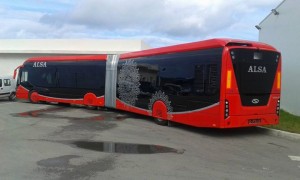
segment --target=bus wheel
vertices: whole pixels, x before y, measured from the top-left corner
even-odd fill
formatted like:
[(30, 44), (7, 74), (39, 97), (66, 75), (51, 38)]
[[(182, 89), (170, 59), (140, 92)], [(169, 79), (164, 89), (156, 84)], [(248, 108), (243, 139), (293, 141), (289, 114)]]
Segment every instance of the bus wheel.
[(86, 105), (86, 108), (90, 110), (96, 110), (97, 108), (97, 106), (92, 106)]
[(168, 120), (164, 120), (167, 119), (167, 108), (164, 102), (159, 100), (157, 101), (153, 104), (152, 112), (152, 116), (155, 118), (155, 122), (159, 125), (167, 126), (166, 125), (168, 124)]
[(97, 103), (97, 98), (95, 94), (91, 93), (87, 93), (87, 95), (86, 93), (83, 99), (84, 99), (84, 105), (89, 106), (95, 106)]
[(38, 97), (38, 93), (36, 91), (32, 91), (29, 93), (29, 97), (28, 98), (31, 103), (39, 103)]
[(155, 118), (155, 123), (159, 125), (166, 126), (168, 125), (168, 120), (164, 120), (159, 118)]
[(84, 100), (84, 104), (87, 108), (88, 109), (94, 110), (97, 109), (97, 98), (95, 94), (91, 93), (87, 93), (86, 95), (85, 93)]
[(9, 97), (9, 98), (10, 101), (14, 101), (16, 99), (16, 95), (15, 92), (12, 92)]
[(72, 105), (70, 103), (66, 103), (58, 102), (58, 105), (61, 106), (68, 107)]

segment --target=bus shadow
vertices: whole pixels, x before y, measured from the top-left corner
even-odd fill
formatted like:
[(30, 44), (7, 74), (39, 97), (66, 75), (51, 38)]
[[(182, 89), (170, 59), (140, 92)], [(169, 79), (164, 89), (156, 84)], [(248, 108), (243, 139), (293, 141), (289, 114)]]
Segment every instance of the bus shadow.
[[(73, 106), (62, 104), (51, 104), (50, 102), (51, 107), (44, 108), (36, 110), (31, 111), (12, 114), (11, 115), (19, 117), (30, 117), (55, 118), (60, 118), (72, 120), (95, 120), (100, 121), (108, 119), (119, 120), (124, 120), (128, 118), (135, 119), (139, 119), (144, 121), (148, 123), (152, 123), (154, 126), (156, 125), (153, 117), (146, 116), (120, 110), (107, 108), (89, 109), (84, 106)], [(260, 136), (266, 134), (268, 134), (269, 130), (264, 128), (256, 127), (233, 128), (229, 129), (206, 128), (194, 127), (174, 122), (170, 122), (168, 127), (183, 131), (195, 133), (201, 135), (212, 137), (221, 137), (225, 138), (227, 137), (256, 136)], [(59, 111), (67, 111), (73, 109), (77, 109), (75, 108), (83, 109), (89, 113), (95, 115), (91, 117), (76, 118), (72, 117), (66, 117), (58, 115), (51, 114)], [(0, 100), (0, 102), (11, 102), (6, 100)]]
[[(15, 117), (30, 118), (54, 119), (66, 119), (72, 121), (83, 121), (81, 122), (88, 121), (121, 121), (126, 119), (130, 117), (134, 118), (135, 116), (130, 115), (128, 113), (124, 113), (119, 111), (114, 111), (102, 109), (99, 111), (100, 110), (89, 109), (84, 106), (77, 106), (62, 104), (48, 104), (52, 106), (46, 106), (46, 107), (28, 111), (16, 113), (12, 113), (11, 116)], [(76, 109), (81, 109), (93, 115), (87, 117), (83, 116), (83, 117), (78, 116), (74, 117), (75, 116), (71, 113), (67, 115), (61, 115), (56, 113), (60, 112), (64, 112), (73, 110)]]
[(0, 98), (0, 103), (15, 102), (13, 101), (8, 100), (8, 98), (7, 98)]
[[(168, 126), (171, 128), (178, 129), (178, 130), (190, 132), (195, 133), (201, 135), (213, 137), (228, 137), (255, 136), (259, 136), (267, 134), (270, 130), (264, 128), (256, 127), (249, 127), (233, 128), (227, 129), (211, 128), (195, 127), (178, 123), (174, 122), (169, 122)], [(116, 113), (121, 113), (125, 115), (130, 118), (141, 119), (148, 122), (153, 124), (156, 125), (153, 117), (150, 117), (123, 111), (113, 109), (109, 109), (109, 111)]]
[(172, 123), (171, 127), (178, 129), (195, 133), (207, 136), (214, 137), (229, 137), (254, 136), (259, 136), (263, 135), (268, 134), (269, 130), (267, 129), (262, 128), (258, 127), (248, 127), (234, 128), (226, 129), (208, 128), (204, 128), (194, 127), (182, 124), (174, 123), (172, 121), (171, 125)]
[[(169, 125), (168, 123), (169, 128), (174, 128), (179, 130), (184, 131), (195, 133), (202, 135), (213, 137), (231, 137), (252, 136), (259, 136), (263, 135), (268, 134), (269, 130), (264, 128), (256, 127), (251, 127), (233, 128), (227, 129), (211, 128), (195, 127), (178, 123), (174, 122), (169, 122)], [(153, 123), (153, 125), (156, 125), (156, 124), (153, 117), (137, 114), (125, 111), (114, 109), (101, 108), (100, 111), (106, 111), (112, 113), (117, 113), (121, 114), (127, 118), (138, 119), (145, 121), (149, 123)], [(99, 111), (89, 110), (89, 112), (93, 113), (99, 113)]]

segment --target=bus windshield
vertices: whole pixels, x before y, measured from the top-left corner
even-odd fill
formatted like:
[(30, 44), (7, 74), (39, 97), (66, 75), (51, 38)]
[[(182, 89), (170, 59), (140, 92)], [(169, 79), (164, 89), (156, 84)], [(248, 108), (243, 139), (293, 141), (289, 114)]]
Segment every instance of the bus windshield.
[(230, 52), (235, 74), (238, 87), (241, 97), (243, 105), (254, 105), (251, 103), (247, 104), (248, 100), (246, 99), (253, 99), (253, 96), (260, 96), (263, 101), (256, 105), (265, 105), (269, 98), (270, 93), (271, 93), (274, 81), (279, 60), (279, 53), (277, 52), (259, 50), (249, 49), (234, 49), (230, 51)]

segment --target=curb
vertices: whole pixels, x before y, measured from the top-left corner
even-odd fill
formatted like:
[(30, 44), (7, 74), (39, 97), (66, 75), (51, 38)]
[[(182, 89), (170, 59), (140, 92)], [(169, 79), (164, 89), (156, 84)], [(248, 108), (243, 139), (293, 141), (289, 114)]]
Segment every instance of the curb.
[(284, 138), (292, 140), (300, 140), (300, 134), (287, 132), (285, 131), (274, 129), (263, 127), (259, 126), (258, 128), (264, 129), (267, 131), (264, 131), (264, 133), (270, 135)]

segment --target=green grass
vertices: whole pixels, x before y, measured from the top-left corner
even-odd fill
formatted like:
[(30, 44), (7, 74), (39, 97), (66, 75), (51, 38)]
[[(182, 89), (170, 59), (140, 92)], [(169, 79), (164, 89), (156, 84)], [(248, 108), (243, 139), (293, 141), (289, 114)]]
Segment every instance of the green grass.
[(267, 126), (270, 128), (286, 131), (294, 133), (299, 133), (300, 135), (300, 116), (296, 116), (289, 113), (283, 110), (280, 110), (280, 115), (279, 124), (277, 125)]

